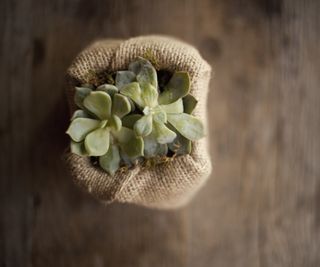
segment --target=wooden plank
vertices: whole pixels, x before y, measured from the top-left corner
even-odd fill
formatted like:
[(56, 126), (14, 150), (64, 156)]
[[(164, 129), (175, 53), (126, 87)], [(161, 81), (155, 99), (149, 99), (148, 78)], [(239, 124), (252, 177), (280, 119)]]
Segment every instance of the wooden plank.
[(192, 230), (191, 245), (192, 243), (191, 262), (197, 266), (316, 266), (320, 265), (318, 216), (319, 210), (320, 148), (319, 137), (320, 128), (319, 53), (319, 1), (255, 1), (219, 4), (207, 0), (205, 5), (199, 12), (203, 18), (200, 35), (206, 35), (203, 47), (215, 68), (214, 92), (210, 96), (209, 114), (211, 114), (211, 148), (215, 165), (213, 178), (191, 206)]
[[(25, 88), (32, 96), (30, 108), (33, 120), (27, 123), (31, 130), (28, 137), (31, 152), (23, 154), (22, 158), (33, 167), (33, 175), (21, 174), (21, 179), (8, 184), (21, 186), (23, 178), (27, 180), (28, 188), (23, 192), (35, 202), (28, 214), (20, 213), (12, 218), (8, 218), (8, 228), (15, 219), (19, 224), (13, 227), (30, 237), (31, 251), (26, 251), (27, 259), (19, 255), (26, 250), (26, 246), (16, 247), (12, 254), (12, 258), (17, 257), (20, 262), (34, 266), (105, 266), (136, 266), (165, 265), (184, 266), (187, 245), (184, 212), (160, 212), (132, 206), (116, 205), (105, 207), (81, 192), (73, 185), (62, 164), (60, 156), (67, 144), (67, 139), (63, 133), (67, 126), (68, 115), (64, 93), (64, 73), (74, 56), (93, 39), (101, 37), (118, 37), (127, 38), (144, 23), (145, 19), (151, 20), (159, 5), (155, 2), (154, 11), (146, 18), (142, 2), (132, 7), (125, 2), (99, 2), (75, 1), (70, 4), (66, 1), (58, 2), (47, 1), (32, 7), (32, 32), (27, 36), (31, 40), (33, 61), (30, 87)], [(4, 257), (6, 266), (16, 266), (15, 262), (8, 260), (8, 240), (12, 240), (12, 247), (21, 241), (8, 230), (4, 237)], [(31, 228), (24, 229), (20, 224), (20, 217), (25, 221), (29, 213), (32, 217)], [(171, 14), (166, 13), (162, 21), (167, 21)], [(21, 200), (21, 196), (15, 193), (12, 198)], [(165, 8), (169, 7), (169, 1), (159, 6)], [(16, 21), (19, 25), (24, 23), (24, 19)], [(18, 204), (21, 211), (25, 208), (22, 204)], [(126, 25), (132, 25), (129, 33)], [(29, 119), (26, 108), (25, 120)], [(9, 48), (13, 42), (7, 42)], [(178, 9), (177, 4), (172, 12)]]
[[(320, 264), (319, 251), (320, 142), (318, 137), (320, 132), (319, 45), (320, 5), (318, 1), (261, 1), (183, 0), (173, 1), (116, 0), (27, 1), (0, 1), (0, 9), (5, 15), (0, 17), (1, 41), (0, 75), (3, 87), (0, 96), (4, 104), (0, 106), (0, 139), (2, 150), (0, 165), (0, 213), (0, 264), (4, 266), (197, 266), (316, 266)], [(67, 144), (67, 139), (63, 134), (68, 122), (66, 101), (64, 95), (64, 73), (74, 56), (93, 39), (104, 37), (126, 38), (147, 33), (171, 34), (196, 45), (213, 66), (215, 74), (209, 97), (210, 136), (214, 167), (212, 178), (190, 206), (181, 210), (169, 212), (154, 211), (134, 206), (117, 204), (105, 207), (74, 187), (59, 157)]]
[(1, 218), (0, 223), (1, 233), (0, 258), (1, 265), (10, 266), (21, 266), (30, 261), (31, 243), (31, 231), (33, 216), (32, 198), (28, 193), (28, 180), (30, 177), (32, 169), (30, 165), (32, 161), (27, 159), (30, 154), (29, 140), (31, 129), (31, 119), (29, 111), (32, 104), (32, 95), (30, 74), (32, 73), (32, 67), (30, 20), (31, 14), (25, 11), (31, 8), (30, 1), (18, 2), (14, 4), (9, 1), (1, 1), (0, 8), (3, 14), (1, 17), (1, 56), (0, 79), (2, 84), (0, 94), (1, 103), (0, 112), (0, 136), (1, 142), (0, 175), (1, 179), (0, 194), (0, 206)]

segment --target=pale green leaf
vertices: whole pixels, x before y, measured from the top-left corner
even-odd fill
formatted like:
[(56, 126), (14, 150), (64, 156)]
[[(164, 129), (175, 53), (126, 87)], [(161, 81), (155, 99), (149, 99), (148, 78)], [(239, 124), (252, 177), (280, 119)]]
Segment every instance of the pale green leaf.
[(134, 72), (136, 75), (140, 73), (142, 68), (145, 66), (149, 66), (153, 67), (152, 66), (151, 62), (150, 62), (147, 60), (141, 57), (137, 57), (134, 61), (130, 63), (128, 68), (130, 72), (131, 71)]
[(117, 87), (121, 89), (123, 86), (133, 82), (136, 81), (136, 74), (134, 72), (130, 71), (117, 71), (116, 76), (116, 80), (115, 82)]
[(92, 91), (90, 88), (84, 87), (75, 87), (75, 90), (74, 101), (77, 106), (82, 109), (84, 108), (83, 103), (84, 98), (89, 95)]
[(167, 154), (168, 150), (168, 148), (166, 144), (160, 144), (157, 142), (157, 138), (155, 137), (154, 133), (151, 133), (151, 134), (145, 137), (144, 138), (144, 157), (147, 158), (152, 158), (158, 156), (164, 156)]
[(144, 103), (143, 106), (148, 106), (152, 108), (158, 105), (158, 100), (157, 102), (158, 97), (158, 93), (157, 88), (150, 84), (146, 84), (144, 85), (140, 85), (141, 91), (141, 97)]
[(151, 115), (146, 115), (141, 118), (140, 119), (136, 121), (133, 128), (136, 135), (138, 136), (142, 136), (142, 137), (146, 136), (150, 134), (152, 130), (152, 115), (150, 114)]
[(134, 131), (128, 128), (124, 127), (123, 126), (119, 132), (112, 132), (114, 136), (119, 143), (121, 148), (128, 157), (133, 158), (140, 157), (138, 156), (143, 156), (144, 145), (142, 137), (136, 137)]
[(83, 103), (84, 107), (94, 114), (99, 118), (102, 120), (107, 119), (110, 117), (111, 113), (111, 98), (107, 93), (100, 91), (94, 91), (96, 92), (92, 92), (84, 99)]
[(119, 169), (120, 165), (120, 158), (119, 149), (117, 145), (110, 145), (107, 153), (99, 158), (99, 165), (106, 171), (111, 175), (114, 175), (117, 170)]
[(118, 92), (118, 88), (116, 86), (109, 84), (102, 84), (104, 85), (99, 85), (101, 86), (97, 87), (96, 91), (101, 91), (105, 92), (111, 96), (111, 97)]
[(126, 143), (131, 141), (132, 137), (135, 137), (134, 131), (126, 127), (122, 127), (120, 131), (118, 132), (114, 132), (112, 131), (113, 134), (119, 143)]
[(190, 81), (189, 76), (187, 72), (186, 72), (179, 71), (174, 73), (168, 84), (165, 86), (164, 90), (160, 95), (158, 100), (160, 102), (158, 103), (163, 105), (172, 103), (183, 97), (187, 95), (190, 89)]
[(73, 140), (76, 142), (80, 142), (80, 141), (84, 140), (86, 135), (100, 126), (100, 121), (92, 119), (86, 118), (77, 118), (73, 120), (70, 125), (66, 132), (71, 138)]
[(84, 142), (77, 142), (71, 141), (70, 146), (71, 153), (72, 153), (76, 154), (80, 156), (88, 156), (88, 155), (85, 149)]
[(204, 136), (204, 127), (201, 121), (197, 118), (191, 115), (184, 113), (180, 113), (182, 114), (168, 114), (167, 119), (168, 117), (168, 120), (178, 132), (188, 139), (192, 141), (198, 140)]
[(123, 126), (128, 128), (133, 129), (134, 125), (135, 124), (137, 120), (138, 120), (143, 116), (140, 114), (130, 114), (122, 118), (122, 124)]
[(131, 142), (124, 144), (120, 144), (120, 146), (129, 158), (134, 159), (138, 157), (143, 156), (144, 149), (144, 145), (142, 137), (135, 137)]
[(176, 137), (176, 133), (167, 128), (164, 123), (159, 123), (154, 121), (153, 124), (154, 130), (154, 134), (156, 138), (158, 143), (163, 144), (171, 143)]
[(155, 122), (162, 123), (166, 123), (167, 121), (167, 116), (166, 112), (163, 111), (162, 108), (158, 107), (160, 108), (156, 108), (153, 114), (153, 119)]
[(190, 94), (186, 95), (183, 99), (183, 103), (184, 111), (182, 112), (189, 114), (191, 114), (195, 108), (198, 102), (195, 98), (195, 97)]
[(107, 126), (112, 128), (115, 131), (119, 131), (121, 129), (122, 125), (121, 119), (117, 116), (116, 115), (112, 115), (108, 121), (108, 122)]
[(157, 88), (158, 84), (157, 77), (157, 73), (155, 69), (152, 65), (145, 64), (140, 70), (141, 71), (137, 74), (136, 78), (140, 85), (145, 85), (149, 84)]
[(168, 114), (172, 114), (183, 113), (184, 109), (183, 102), (181, 98), (176, 101), (170, 104), (164, 105), (160, 105), (161, 108)]
[(172, 125), (168, 124), (168, 128), (171, 130), (175, 131), (175, 132), (177, 135), (173, 142), (168, 144), (169, 149), (177, 155), (182, 155), (189, 154), (191, 153), (192, 145), (191, 141), (186, 138), (179, 133)]
[(133, 82), (131, 83), (126, 85), (121, 88), (120, 93), (132, 99), (135, 103), (141, 107), (144, 107), (144, 102), (141, 97), (141, 89), (138, 83), (137, 82)]
[(99, 128), (103, 128), (107, 125), (108, 121), (109, 120), (102, 120), (101, 119)]
[(125, 96), (120, 94), (115, 94), (113, 98), (112, 109), (112, 114), (116, 115), (121, 118), (131, 112), (131, 105), (129, 100), (128, 97)]
[(79, 109), (80, 110), (76, 110), (73, 114), (71, 118), (71, 121), (77, 118), (90, 118), (90, 116), (86, 111)]
[(100, 128), (93, 131), (86, 136), (85, 141), (85, 146), (87, 153), (88, 151), (89, 156), (101, 156), (107, 153), (108, 149), (109, 149), (110, 135), (109, 129), (105, 128)]
[(129, 112), (131, 112), (135, 111), (136, 107), (134, 102), (128, 97), (128, 99), (130, 103), (131, 107), (131, 111)]

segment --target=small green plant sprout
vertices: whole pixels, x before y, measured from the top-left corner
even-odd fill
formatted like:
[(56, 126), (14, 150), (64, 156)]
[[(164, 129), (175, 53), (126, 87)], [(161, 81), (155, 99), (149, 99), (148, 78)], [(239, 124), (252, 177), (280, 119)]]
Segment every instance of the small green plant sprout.
[(170, 150), (178, 154), (190, 153), (191, 149), (191, 142), (199, 139), (204, 136), (204, 130), (202, 122), (191, 114), (196, 105), (197, 101), (189, 94), (190, 86), (189, 76), (187, 72), (179, 71), (175, 72), (167, 84), (162, 92), (159, 91), (157, 74), (156, 70), (150, 62), (143, 58), (139, 57), (129, 65), (129, 70), (120, 74), (127, 77), (126, 82), (119, 87), (121, 94), (127, 96), (135, 103), (142, 114), (140, 116), (134, 115), (130, 115), (125, 118), (126, 122), (131, 120), (131, 125), (137, 137), (144, 137), (144, 157), (149, 158), (167, 154), (168, 145)]
[(94, 91), (87, 86), (76, 88), (75, 98), (75, 102), (80, 109), (75, 111), (71, 119), (70, 125), (66, 133), (71, 137), (71, 152), (83, 156), (94, 156), (99, 157), (99, 163), (102, 168), (112, 175), (117, 171), (120, 166), (121, 162), (120, 152), (124, 154), (130, 159), (134, 159), (143, 155), (144, 144), (142, 138), (135, 136), (133, 130), (126, 127), (122, 127), (122, 123), (121, 118), (131, 112), (132, 108), (129, 99), (123, 95), (118, 93), (117, 87), (107, 84), (97, 87)]

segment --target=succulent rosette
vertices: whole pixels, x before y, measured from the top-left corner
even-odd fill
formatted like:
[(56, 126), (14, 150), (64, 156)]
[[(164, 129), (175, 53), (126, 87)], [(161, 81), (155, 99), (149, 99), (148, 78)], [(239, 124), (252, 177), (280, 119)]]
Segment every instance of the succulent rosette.
[(79, 109), (74, 112), (67, 133), (71, 139), (71, 152), (81, 156), (98, 157), (99, 166), (112, 175), (123, 165), (131, 166), (137, 161), (173, 155), (181, 155), (190, 153), (192, 148), (192, 142), (204, 137), (204, 128), (202, 122), (191, 114), (198, 102), (190, 93), (190, 80), (187, 72), (180, 71), (174, 72), (165, 84), (160, 86), (158, 82), (160, 72), (146, 59), (139, 57), (129, 65), (128, 70), (116, 71), (114, 84), (103, 84), (96, 87), (91, 85), (77, 86), (74, 100)]

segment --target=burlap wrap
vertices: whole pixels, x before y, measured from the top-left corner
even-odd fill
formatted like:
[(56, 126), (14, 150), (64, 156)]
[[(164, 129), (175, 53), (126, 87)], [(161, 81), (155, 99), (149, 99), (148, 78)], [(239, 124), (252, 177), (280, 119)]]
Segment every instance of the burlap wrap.
[[(178, 157), (171, 162), (160, 164), (154, 168), (144, 169), (138, 166), (125, 173), (117, 173), (112, 177), (97, 166), (92, 165), (89, 158), (81, 157), (67, 152), (66, 159), (67, 165), (76, 184), (77, 184), (95, 197), (104, 202), (116, 201), (133, 203), (149, 207), (170, 209), (179, 207), (187, 203), (198, 189), (204, 184), (211, 171), (211, 163), (208, 151), (207, 137), (193, 144), (192, 154)], [(191, 92), (199, 102), (193, 114), (200, 118), (207, 127), (207, 117), (206, 106), (209, 80), (211, 72), (211, 68), (194, 47), (172, 38), (161, 36), (143, 36), (123, 41), (110, 39), (97, 41), (88, 47), (78, 55), (67, 71), (68, 81), (67, 92), (71, 113), (76, 109), (73, 100), (75, 84), (83, 82), (89, 70), (98, 72), (105, 70), (115, 71), (127, 69), (129, 63), (138, 56), (142, 56), (151, 51), (161, 69), (189, 71), (191, 81)]]

